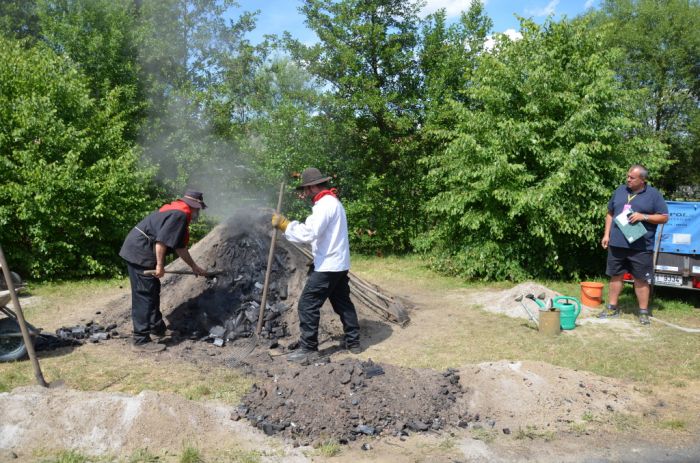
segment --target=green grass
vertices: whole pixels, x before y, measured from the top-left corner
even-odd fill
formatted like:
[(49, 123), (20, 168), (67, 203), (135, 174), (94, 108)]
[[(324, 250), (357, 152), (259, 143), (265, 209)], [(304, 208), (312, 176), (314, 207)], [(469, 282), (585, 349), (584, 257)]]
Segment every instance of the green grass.
[(480, 440), (486, 443), (490, 443), (494, 441), (498, 435), (497, 431), (492, 429), (480, 428), (476, 428), (471, 430), (470, 434), (472, 438), (476, 440)]
[(60, 452), (59, 453), (51, 457), (46, 458), (41, 460), (42, 463), (86, 463), (92, 461), (89, 457), (79, 452), (71, 450)]
[(160, 457), (152, 452), (148, 449), (137, 449), (130, 455), (128, 459), (128, 463), (157, 463), (160, 461)]
[(238, 449), (238, 450), (229, 451), (224, 454), (221, 459), (216, 461), (224, 461), (228, 463), (260, 463), (263, 457), (263, 453), (259, 451), (247, 451)]
[(665, 420), (659, 423), (659, 427), (662, 429), (666, 429), (674, 431), (681, 431), (687, 429), (688, 424), (685, 420), (677, 419), (668, 419), (670, 420)]
[(538, 439), (542, 439), (547, 442), (551, 441), (555, 439), (556, 435), (554, 431), (544, 430), (539, 429), (535, 426), (528, 425), (524, 428), (519, 428), (514, 437), (519, 440), (529, 439), (531, 440)]
[(614, 412), (609, 420), (613, 424), (617, 431), (624, 432), (629, 432), (635, 430), (639, 428), (641, 424), (639, 418), (633, 415), (622, 413)]
[(332, 440), (327, 440), (329, 441), (324, 442), (316, 448), (316, 453), (327, 458), (332, 457), (339, 455), (342, 451), (343, 447), (336, 441)]
[(569, 429), (571, 433), (576, 435), (579, 436), (587, 433), (588, 429), (588, 424), (585, 422), (573, 422), (575, 423), (571, 423)]
[(204, 459), (200, 451), (196, 448), (190, 445), (186, 445), (183, 449), (179, 457), (178, 462), (181, 463), (204, 463)]

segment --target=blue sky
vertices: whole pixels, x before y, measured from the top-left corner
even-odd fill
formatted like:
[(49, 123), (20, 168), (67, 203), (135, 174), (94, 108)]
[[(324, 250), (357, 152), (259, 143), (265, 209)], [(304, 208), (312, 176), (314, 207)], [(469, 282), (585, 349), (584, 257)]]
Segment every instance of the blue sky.
[[(530, 17), (540, 24), (550, 14), (557, 20), (564, 16), (572, 18), (591, 8), (599, 7), (600, 0), (485, 0), (487, 13), (494, 23), (494, 32), (505, 32), (509, 29), (518, 30), (519, 25), (515, 15)], [(298, 7), (302, 4), (302, 0), (237, 0), (241, 7), (234, 12), (259, 10), (256, 30), (247, 37), (255, 44), (261, 41), (263, 34), (281, 34), (284, 30), (288, 31), (295, 37), (305, 42), (312, 42), (316, 40), (315, 35), (304, 26), (304, 18), (298, 13)], [(449, 18), (456, 19), (460, 12), (468, 8), (471, 0), (428, 0), (423, 11), (425, 15), (442, 7), (446, 9)]]

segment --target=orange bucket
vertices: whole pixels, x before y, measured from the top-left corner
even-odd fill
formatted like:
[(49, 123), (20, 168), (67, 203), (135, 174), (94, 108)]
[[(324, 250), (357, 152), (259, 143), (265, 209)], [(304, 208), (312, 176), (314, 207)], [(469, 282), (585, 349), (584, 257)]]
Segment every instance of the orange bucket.
[(602, 296), (604, 284), (596, 282), (580, 282), (581, 290), (581, 304), (591, 307), (597, 307), (602, 304)]

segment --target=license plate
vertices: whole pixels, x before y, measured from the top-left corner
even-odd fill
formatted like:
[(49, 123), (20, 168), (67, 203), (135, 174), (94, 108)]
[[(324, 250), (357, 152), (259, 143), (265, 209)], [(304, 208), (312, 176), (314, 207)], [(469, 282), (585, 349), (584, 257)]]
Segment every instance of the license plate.
[(683, 280), (682, 276), (675, 275), (659, 274), (655, 274), (655, 284), (674, 286), (683, 286)]

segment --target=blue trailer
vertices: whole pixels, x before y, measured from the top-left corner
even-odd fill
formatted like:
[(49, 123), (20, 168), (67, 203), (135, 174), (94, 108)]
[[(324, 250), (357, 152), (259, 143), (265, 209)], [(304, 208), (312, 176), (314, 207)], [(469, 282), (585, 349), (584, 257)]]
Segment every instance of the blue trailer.
[(700, 202), (690, 202), (668, 201), (669, 221), (662, 227), (657, 227), (657, 233), (655, 239), (655, 245), (659, 248), (656, 256), (654, 281), (654, 285), (700, 290)]

